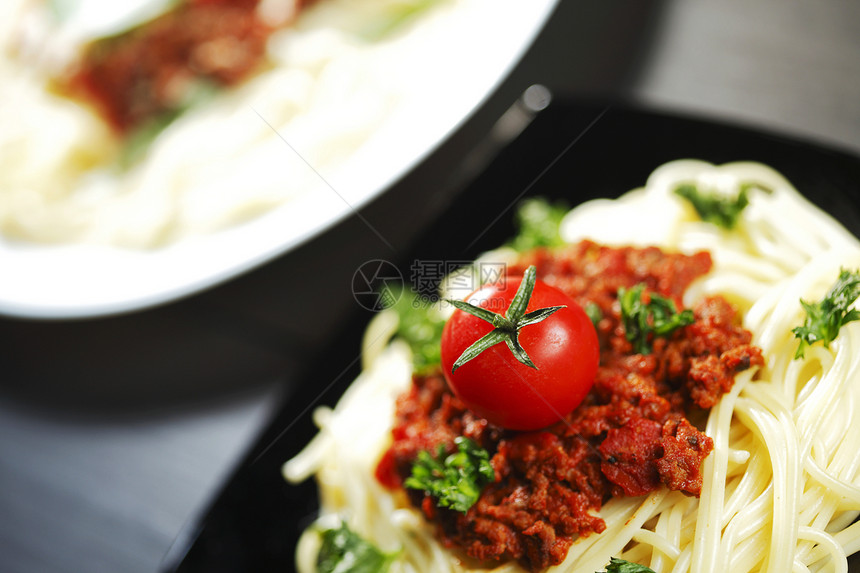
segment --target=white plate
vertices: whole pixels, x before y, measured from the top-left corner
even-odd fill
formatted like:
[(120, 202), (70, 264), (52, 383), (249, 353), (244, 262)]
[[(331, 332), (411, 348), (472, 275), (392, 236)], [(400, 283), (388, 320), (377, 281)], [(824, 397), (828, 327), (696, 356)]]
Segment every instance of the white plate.
[[(155, 250), (135, 250), (93, 245), (38, 246), (0, 240), (0, 314), (34, 318), (68, 318), (91, 317), (133, 311), (180, 298), (236, 276), (286, 252), (345, 218), (391, 185), (440, 145), (496, 88), (522, 56), (551, 13), (557, 0), (536, 0), (517, 4), (478, 0), (471, 4), (481, 11), (478, 27), (472, 14), (469, 25), (450, 26), (438, 46), (446, 46), (421, 67), (421, 79), (408, 87), (405, 103), (326, 181), (318, 180), (316, 192), (306, 193), (247, 223), (212, 234), (195, 236)], [(285, 143), (284, 154), (293, 153)]]

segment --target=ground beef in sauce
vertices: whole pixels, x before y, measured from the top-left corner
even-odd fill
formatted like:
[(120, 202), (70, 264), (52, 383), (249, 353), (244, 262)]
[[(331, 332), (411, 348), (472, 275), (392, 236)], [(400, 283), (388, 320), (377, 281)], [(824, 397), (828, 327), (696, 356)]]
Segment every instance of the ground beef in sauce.
[[(126, 33), (95, 42), (87, 47), (79, 67), (66, 82), (66, 91), (91, 103), (119, 133), (125, 133), (152, 120), (181, 110), (193, 89), (200, 89), (200, 82), (221, 87), (234, 85), (245, 79), (258, 69), (264, 59), (266, 43), (274, 28), (259, 17), (257, 7), (259, 0), (184, 0), (173, 10)], [(296, 0), (296, 12), (314, 0)]]
[(751, 334), (738, 326), (734, 308), (721, 297), (706, 298), (694, 307), (695, 322), (666, 339), (655, 340), (651, 355), (634, 354), (620, 324), (616, 291), (644, 281), (648, 289), (681, 303), (681, 297), (691, 282), (711, 269), (710, 254), (667, 254), (656, 248), (612, 248), (585, 241), (560, 251), (538, 250), (523, 255), (509, 272), (516, 275), (534, 263), (539, 278), (567, 293), (581, 305), (596, 303), (604, 314), (598, 326), (601, 343), (601, 362), (592, 390), (580, 406), (559, 423), (538, 432), (514, 432), (495, 427), (470, 412), (449, 390), (441, 372), (416, 377), (410, 390), (398, 398), (392, 443), (376, 470), (378, 479), (394, 489), (409, 475), (418, 450), (436, 451), (440, 443), (452, 451), (455, 436), (468, 436), (491, 453), (497, 480), (486, 487), (477, 503), (465, 514), (435, 507), (434, 500), (415, 490), (406, 491), (412, 503), (437, 525), (439, 538), (448, 546), (480, 561), (516, 560), (534, 572), (562, 562), (574, 538), (604, 531), (606, 525), (596, 513), (610, 496), (642, 496), (662, 485), (697, 497), (703, 485), (699, 467), (714, 443), (686, 419), (692, 410), (710, 407), (731, 387), (735, 373), (762, 363), (761, 351), (750, 344)]

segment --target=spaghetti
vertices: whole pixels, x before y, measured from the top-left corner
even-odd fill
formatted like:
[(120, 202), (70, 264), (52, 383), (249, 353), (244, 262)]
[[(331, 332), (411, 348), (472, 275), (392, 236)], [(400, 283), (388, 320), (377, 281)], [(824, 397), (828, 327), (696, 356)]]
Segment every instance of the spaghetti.
[[(798, 343), (791, 330), (804, 321), (800, 300), (819, 300), (843, 269), (860, 267), (860, 241), (801, 196), (781, 175), (760, 164), (736, 163), (717, 167), (700, 161), (676, 161), (656, 169), (644, 187), (615, 200), (592, 201), (576, 208), (563, 219), (560, 232), (567, 242), (589, 239), (610, 245), (650, 245), (685, 253), (708, 250), (714, 262), (711, 272), (691, 284), (684, 295), (684, 305), (718, 294), (736, 305), (764, 358), (764, 366), (738, 373), (733, 386), (709, 411), (704, 432), (714, 441), (714, 450), (702, 464), (703, 483), (699, 499), (660, 487), (645, 496), (612, 498), (598, 510), (606, 530), (576, 539), (555, 571), (598, 571), (614, 556), (652, 567), (656, 572), (847, 571), (847, 556), (860, 549), (860, 470), (858, 421), (855, 413), (860, 395), (860, 325), (849, 322), (829, 346), (810, 345), (802, 358), (794, 359)], [(410, 386), (411, 368), (408, 348), (398, 339), (386, 345), (396, 326), (396, 318), (382, 312), (365, 334), (365, 369), (334, 409), (320, 409), (314, 414), (321, 431), (303, 452), (284, 466), (285, 477), (294, 482), (315, 475), (320, 486), (321, 506), (320, 527), (335, 526), (341, 520), (385, 551), (397, 551), (391, 571), (466, 571), (478, 565), (441, 545), (420, 512), (410, 506), (402, 492), (392, 492), (374, 479), (374, 467), (389, 444), (396, 396)], [(690, 206), (672, 193), (679, 184), (690, 183), (728, 195), (746, 181), (758, 184), (736, 228), (730, 231), (701, 222)], [(300, 570), (312, 572), (319, 540), (312, 527), (300, 540), (297, 559)], [(500, 564), (494, 571), (521, 571), (518, 562)], [(647, 229), (638, 224), (644, 217), (650, 222)]]

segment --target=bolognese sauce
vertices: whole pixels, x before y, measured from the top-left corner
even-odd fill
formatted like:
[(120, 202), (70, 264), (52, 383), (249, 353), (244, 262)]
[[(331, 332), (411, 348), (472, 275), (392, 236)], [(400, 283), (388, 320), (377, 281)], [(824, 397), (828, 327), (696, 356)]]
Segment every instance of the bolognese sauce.
[(233, 86), (251, 76), (264, 63), (266, 42), (275, 30), (289, 23), (296, 14), (314, 0), (294, 0), (291, 17), (275, 21), (260, 16), (259, 0), (184, 0), (173, 10), (122, 34), (96, 41), (87, 47), (77, 68), (64, 83), (66, 91), (91, 103), (117, 132), (124, 134), (148, 121), (181, 109), (185, 104), (190, 92), (202, 83), (220, 87)]
[(473, 413), (450, 391), (440, 371), (413, 377), (412, 387), (397, 399), (393, 441), (377, 467), (377, 479), (389, 488), (398, 488), (408, 476), (419, 451), (453, 450), (455, 437), (467, 436), (490, 453), (496, 480), (484, 488), (477, 502), (465, 514), (436, 506), (433, 498), (419, 490), (405, 490), (412, 504), (435, 524), (441, 541), (480, 561), (516, 560), (533, 572), (562, 562), (575, 538), (603, 532), (606, 525), (596, 512), (611, 497), (644, 495), (662, 486), (697, 497), (702, 489), (701, 462), (712, 451), (713, 441), (688, 420), (698, 410), (710, 408), (732, 385), (736, 373), (763, 363), (761, 350), (751, 344), (751, 334), (737, 324), (736, 310), (721, 297), (708, 297), (693, 307), (694, 320), (667, 338), (654, 339), (651, 354), (637, 354), (623, 332), (617, 290), (643, 284), (649, 291), (674, 300), (680, 309), (686, 287), (710, 270), (713, 261), (707, 251), (689, 255), (664, 252), (657, 248), (613, 248), (586, 241), (560, 250), (539, 249), (526, 253), (507, 271), (514, 276), (534, 264), (540, 279), (564, 292), (582, 306), (595, 305), (601, 311), (595, 325), (601, 344), (600, 363), (593, 387), (582, 404), (558, 422), (540, 431), (516, 432), (497, 427)]

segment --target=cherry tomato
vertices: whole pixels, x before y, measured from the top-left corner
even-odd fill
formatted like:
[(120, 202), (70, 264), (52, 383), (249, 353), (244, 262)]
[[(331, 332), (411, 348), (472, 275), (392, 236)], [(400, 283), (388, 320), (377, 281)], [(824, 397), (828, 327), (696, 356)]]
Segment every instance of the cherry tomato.
[[(450, 388), (470, 409), (490, 422), (508, 429), (533, 430), (545, 427), (558, 421), (580, 404), (592, 386), (599, 362), (599, 344), (593, 324), (579, 305), (559, 290), (537, 280), (525, 312), (553, 306), (566, 306), (540, 322), (523, 326), (518, 333), (518, 340), (537, 368), (532, 368), (520, 362), (504, 342), (496, 344), (461, 366), (452, 374), (452, 367), (464, 350), (493, 329), (491, 323), (457, 309), (444, 326), (441, 342), (441, 362)], [(522, 279), (509, 277), (503, 286), (493, 284), (482, 287), (465, 299), (469, 303), (503, 315), (514, 297)]]

